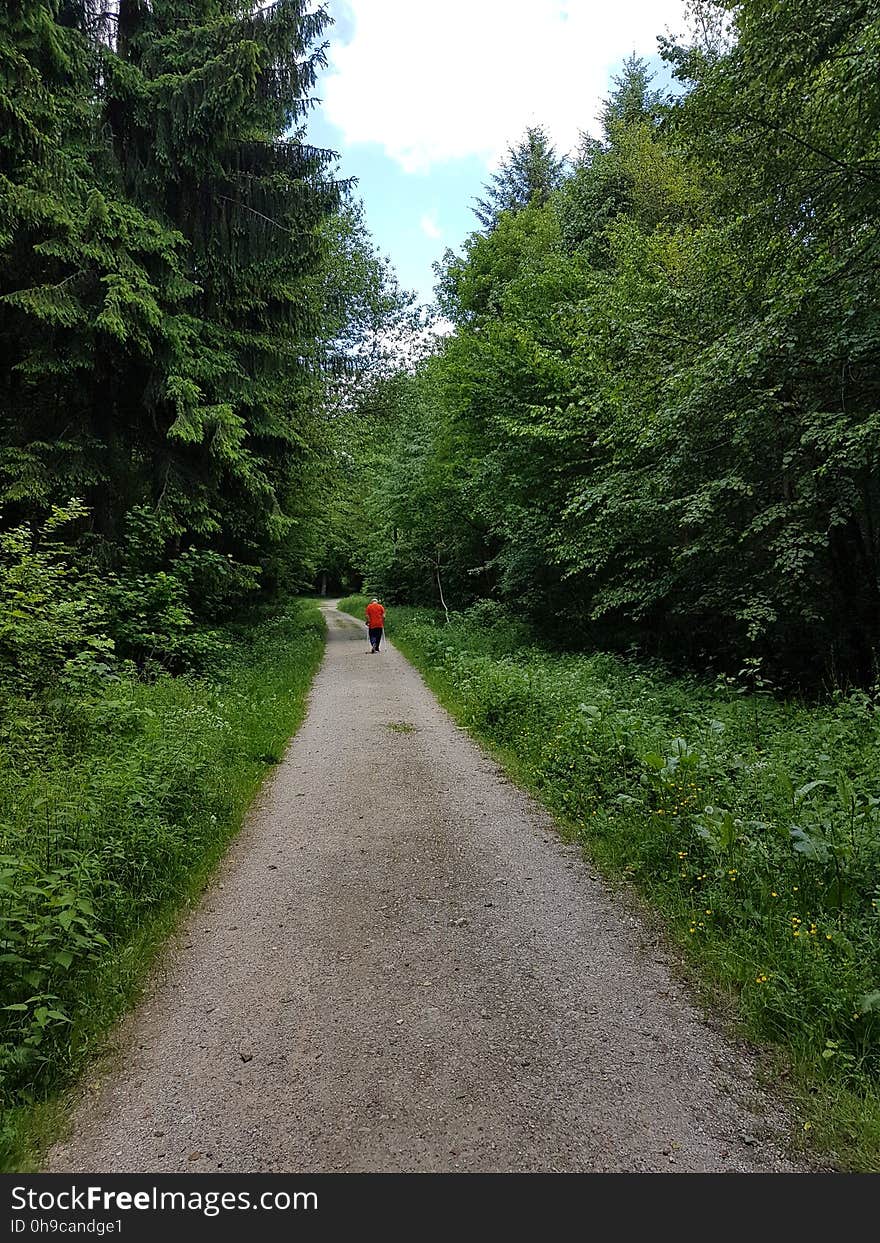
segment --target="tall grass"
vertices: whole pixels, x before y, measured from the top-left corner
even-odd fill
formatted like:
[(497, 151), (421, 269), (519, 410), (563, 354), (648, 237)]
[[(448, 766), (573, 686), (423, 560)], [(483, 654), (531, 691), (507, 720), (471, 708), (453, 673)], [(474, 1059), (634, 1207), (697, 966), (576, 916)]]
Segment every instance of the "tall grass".
[[(560, 654), (541, 649), (524, 627), (485, 603), (445, 623), (422, 610), (388, 609), (393, 640), (411, 657), (462, 722), (493, 747), (521, 780), (541, 797), (604, 870), (631, 883), (664, 917), (671, 936), (702, 980), (737, 1017), (740, 1031), (783, 1055), (778, 1071), (798, 1084), (807, 1138), (851, 1168), (880, 1170), (880, 744), (878, 700), (862, 693), (836, 696), (825, 704), (806, 704), (754, 693), (753, 681), (700, 682), (603, 654)], [(359, 615), (359, 597), (341, 603)]]
[(314, 604), (297, 600), (228, 631), (229, 652), (212, 677), (160, 677), (151, 683), (124, 677), (76, 698), (6, 700), (0, 720), (0, 1096), (0, 1166), (20, 1169), (47, 1100), (83, 1066), (112, 1021), (131, 1002), (157, 944), (180, 906), (197, 889), (233, 834), (268, 767), (277, 762), (303, 715), (306, 694), (323, 651), (324, 623)]

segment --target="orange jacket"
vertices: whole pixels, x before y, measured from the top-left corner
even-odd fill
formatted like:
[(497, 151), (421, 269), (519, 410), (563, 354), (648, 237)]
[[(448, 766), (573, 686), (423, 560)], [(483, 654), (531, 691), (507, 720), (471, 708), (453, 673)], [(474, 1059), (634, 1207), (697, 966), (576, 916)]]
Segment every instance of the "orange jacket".
[(371, 603), (366, 606), (365, 614), (369, 628), (384, 628), (385, 611), (383, 606), (378, 603)]

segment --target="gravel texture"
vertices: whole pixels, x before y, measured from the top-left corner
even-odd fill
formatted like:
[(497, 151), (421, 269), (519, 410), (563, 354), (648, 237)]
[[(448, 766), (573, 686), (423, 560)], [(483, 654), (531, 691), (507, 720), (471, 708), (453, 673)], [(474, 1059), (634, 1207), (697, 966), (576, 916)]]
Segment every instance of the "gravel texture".
[(761, 1093), (750, 1059), (704, 1020), (674, 975), (657, 937), (557, 834), (547, 814), (508, 780), (441, 708), (412, 667), (390, 646), (370, 656), (365, 628), (327, 604), (327, 655), (313, 687), (307, 719), (256, 804), (206, 895), (170, 945), (144, 999), (116, 1033), (117, 1052), (86, 1083), (72, 1109), (71, 1137), (52, 1148), (47, 1169), (72, 1172), (593, 1171), (796, 1171), (804, 1168), (784, 1153), (790, 1125), (778, 1103)]

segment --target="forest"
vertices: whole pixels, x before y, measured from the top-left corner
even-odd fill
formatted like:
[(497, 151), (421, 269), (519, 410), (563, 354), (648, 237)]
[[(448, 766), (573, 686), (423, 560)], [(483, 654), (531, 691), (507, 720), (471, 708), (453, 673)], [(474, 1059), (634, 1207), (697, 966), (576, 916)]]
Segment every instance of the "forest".
[(638, 57), (627, 60), (602, 110), (602, 140), (585, 135), (580, 150), (564, 161), (539, 127), (514, 146), (477, 207), (481, 227), (437, 268), (439, 305), (456, 328), (441, 351), (417, 369), (368, 386), (353, 420), (386, 422), (387, 453), (363, 460), (363, 474), (345, 494), (363, 532), (354, 565), (392, 599), (464, 606), (484, 597), (506, 603), (563, 642), (632, 650), (698, 669), (754, 670), (788, 687), (870, 686), (876, 680), (878, 625), (878, 207), (878, 13), (871, 3), (785, 3), (702, 4), (693, 45), (660, 44), (679, 90), (663, 97)]
[[(775, 814), (754, 782), (701, 821), (703, 847), (726, 874), (778, 853), (796, 881), (809, 861), (821, 865), (811, 897), (842, 954), (802, 985), (835, 994), (814, 1006), (804, 1057), (859, 1088), (876, 1079), (880, 1002), (876, 921), (880, 791), (872, 762), (880, 646), (880, 9), (876, 0), (692, 0), (688, 39), (659, 38), (667, 86), (633, 53), (610, 84), (596, 138), (585, 116), (578, 150), (561, 153), (540, 125), (513, 141), (474, 205), (474, 231), (436, 265), (436, 306), (418, 306), (371, 239), (356, 189), (333, 153), (308, 143), (308, 121), (325, 58), (329, 13), (302, 0), (12, 0), (0, 14), (0, 1069), (4, 1084), (0, 1149), (19, 1153), (40, 1119), (33, 1110), (85, 1063), (111, 1020), (126, 1008), (178, 905), (201, 884), (299, 720), (324, 639), (315, 597), (369, 591), (414, 619), (409, 653), (450, 687), (501, 744), (512, 710), (564, 702), (546, 662), (595, 661), (590, 677), (612, 689), (629, 669), (606, 741), (622, 780), (585, 774), (565, 814), (632, 798), (621, 735), (638, 731), (624, 700), (663, 683), (644, 743), (654, 792), (671, 799), (693, 752), (680, 735), (689, 716), (784, 760), (795, 734), (804, 776), (774, 790), (790, 810), (769, 854), (759, 840)], [(847, 848), (833, 811), (806, 828), (798, 809), (827, 790), (852, 813)], [(774, 1039), (800, 1004), (799, 966), (762, 1033)], [(501, 661), (511, 699), (490, 712), (493, 658)], [(711, 685), (747, 714), (737, 724), (705, 702)], [(580, 690), (568, 706), (582, 729), (599, 692)], [(718, 751), (719, 781), (740, 779)], [(654, 867), (655, 841), (637, 866)], [(769, 902), (772, 868), (759, 881)]]

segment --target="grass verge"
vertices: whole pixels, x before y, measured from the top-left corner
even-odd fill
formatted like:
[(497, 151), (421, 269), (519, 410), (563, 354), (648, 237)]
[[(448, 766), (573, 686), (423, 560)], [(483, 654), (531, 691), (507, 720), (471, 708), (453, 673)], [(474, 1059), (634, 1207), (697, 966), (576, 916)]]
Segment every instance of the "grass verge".
[(278, 762), (304, 714), (306, 697), (324, 648), (324, 622), (314, 602), (296, 600), (227, 630), (228, 654), (212, 677), (120, 678), (75, 700), (6, 702), (0, 742), (0, 997), (0, 1170), (37, 1169), (41, 1151), (56, 1132), (63, 1107), (60, 1094), (103, 1045), (110, 1026), (134, 1001), (153, 957), (178, 918), (181, 907), (198, 895), (243, 817), (268, 768)]
[[(603, 654), (559, 654), (542, 649), (524, 627), (485, 602), (445, 623), (437, 614), (389, 606), (388, 631), (457, 719), (492, 749), (516, 779), (537, 795), (605, 873), (625, 881), (657, 912), (703, 998), (729, 1019), (735, 1032), (766, 1051), (765, 1060), (798, 1108), (801, 1146), (845, 1170), (880, 1171), (880, 885), (880, 723), (874, 699), (859, 692), (818, 705), (779, 700), (728, 678), (709, 684)], [(350, 597), (339, 606), (360, 617), (363, 598)]]

